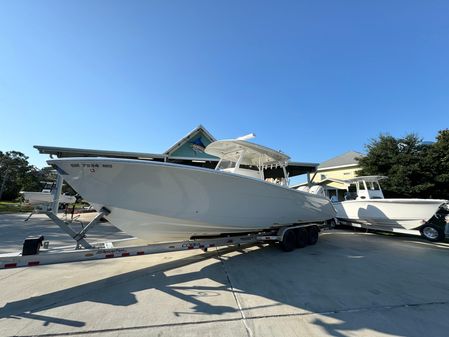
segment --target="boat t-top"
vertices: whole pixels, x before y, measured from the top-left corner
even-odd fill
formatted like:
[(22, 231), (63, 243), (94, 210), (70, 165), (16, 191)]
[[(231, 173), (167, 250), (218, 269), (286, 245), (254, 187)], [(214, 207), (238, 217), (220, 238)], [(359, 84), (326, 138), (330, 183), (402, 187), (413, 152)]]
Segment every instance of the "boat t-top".
[[(150, 243), (180, 241), (202, 236), (214, 236), (232, 233), (252, 232), (296, 224), (305, 224), (325, 221), (335, 216), (335, 211), (330, 202), (322, 196), (299, 191), (288, 188), (288, 176), (286, 168), (290, 157), (282, 153), (240, 138), (213, 142), (206, 147), (205, 153), (221, 158), (215, 169), (163, 162), (127, 159), (103, 158), (68, 158), (48, 161), (77, 192), (97, 210), (108, 209), (107, 220), (126, 232)], [(282, 172), (281, 176), (274, 178), (265, 174), (270, 168), (277, 168), (276, 172)]]
[[(215, 169), (219, 171), (237, 174), (277, 184), (284, 186), (288, 186), (288, 174), (286, 169), (290, 157), (282, 153), (257, 144), (252, 143), (239, 139), (234, 140), (223, 140), (212, 143), (205, 149), (205, 153), (221, 158)], [(283, 173), (282, 177), (278, 178), (265, 178), (264, 173), (266, 169), (281, 168)]]

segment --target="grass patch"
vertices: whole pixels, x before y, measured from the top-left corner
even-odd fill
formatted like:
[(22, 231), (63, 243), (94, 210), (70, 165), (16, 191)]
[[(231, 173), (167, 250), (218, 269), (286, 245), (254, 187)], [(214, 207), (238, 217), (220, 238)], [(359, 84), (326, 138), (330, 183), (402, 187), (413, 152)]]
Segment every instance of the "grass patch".
[(18, 202), (14, 202), (0, 201), (0, 213), (13, 213), (26, 212), (30, 212), (34, 209), (31, 206), (27, 205), (22, 205), (22, 204)]

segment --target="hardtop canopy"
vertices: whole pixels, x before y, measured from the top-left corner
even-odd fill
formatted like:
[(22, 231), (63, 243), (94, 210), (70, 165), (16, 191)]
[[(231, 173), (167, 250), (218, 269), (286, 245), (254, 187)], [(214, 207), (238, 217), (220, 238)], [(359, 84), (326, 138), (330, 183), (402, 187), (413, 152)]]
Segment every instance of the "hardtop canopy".
[(286, 165), (290, 157), (278, 151), (256, 144), (248, 142), (248, 141), (232, 139), (233, 140), (224, 140), (216, 141), (208, 145), (205, 150), (206, 153), (221, 158), (219, 159), (237, 162), (243, 153), (244, 154), (239, 164), (246, 165), (264, 166), (269, 165)]
[(374, 182), (378, 182), (378, 181), (383, 179), (387, 179), (389, 177), (383, 176), (361, 176), (346, 180), (347, 183), (354, 183), (359, 181)]
[(360, 177), (356, 177), (349, 179), (339, 179), (330, 177), (323, 180), (315, 184), (321, 185), (325, 185), (329, 183), (330, 182), (338, 183), (346, 186), (355, 183), (359, 181), (372, 182), (378, 182), (378, 181), (383, 179), (387, 179), (389, 177), (383, 176), (358, 176)]

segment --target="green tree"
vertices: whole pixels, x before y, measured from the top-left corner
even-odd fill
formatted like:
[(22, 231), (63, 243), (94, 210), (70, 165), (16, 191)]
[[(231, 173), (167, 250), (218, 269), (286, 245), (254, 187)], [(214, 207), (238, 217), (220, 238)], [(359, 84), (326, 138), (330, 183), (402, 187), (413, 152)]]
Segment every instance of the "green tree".
[(422, 139), (415, 134), (410, 134), (402, 138), (397, 138), (387, 135), (381, 134), (378, 139), (372, 139), (370, 143), (366, 145), (367, 155), (359, 160), (361, 170), (357, 175), (383, 175), (389, 178), (382, 183), (385, 197), (419, 197), (428, 198), (432, 193), (435, 188), (435, 184), (432, 171), (432, 162), (426, 159), (432, 150), (432, 145), (427, 145), (422, 143)]
[[(47, 167), (39, 169), (29, 164), (27, 156), (20, 152), (16, 151), (12, 151), (4, 153), (0, 151), (0, 200), (15, 200), (19, 195), (20, 191), (41, 191), (43, 186), (43, 182), (47, 182), (56, 181), (56, 171), (51, 167)], [(63, 185), (62, 192), (74, 195), (77, 194), (69, 185)]]
[(0, 151), (0, 200), (12, 200), (18, 197), (20, 191), (24, 188), (34, 188), (39, 182), (37, 176), (38, 170), (33, 166), (28, 163), (28, 157), (22, 153), (17, 151), (11, 151), (4, 153)]
[(433, 191), (432, 196), (436, 198), (440, 198), (449, 199), (449, 129), (444, 129), (439, 132), (436, 138), (436, 142), (432, 144), (431, 148), (426, 157), (427, 165), (433, 178), (435, 187)]

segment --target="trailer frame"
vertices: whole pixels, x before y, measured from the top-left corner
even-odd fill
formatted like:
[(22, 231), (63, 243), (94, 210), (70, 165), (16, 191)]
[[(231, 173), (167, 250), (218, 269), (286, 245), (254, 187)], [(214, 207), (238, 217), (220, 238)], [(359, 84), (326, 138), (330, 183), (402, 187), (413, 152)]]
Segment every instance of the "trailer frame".
[[(206, 252), (209, 248), (223, 246), (237, 246), (261, 243), (279, 242), (282, 247), (286, 240), (286, 234), (291, 230), (297, 232), (300, 228), (304, 228), (312, 232), (311, 227), (317, 232), (321, 231), (322, 224), (313, 223), (299, 224), (293, 224), (241, 235), (231, 235), (156, 244), (121, 246), (127, 239), (95, 243), (90, 243), (85, 240), (86, 233), (96, 225), (102, 217), (109, 213), (108, 209), (102, 208), (95, 218), (77, 233), (70, 226), (70, 222), (62, 220), (51, 212), (44, 213), (68, 235), (76, 242), (74, 246), (67, 246), (51, 248), (48, 241), (40, 242), (44, 248), (38, 248), (35, 254), (29, 255), (23, 255), (21, 251), (10, 253), (0, 254), (0, 269), (6, 269), (20, 267), (25, 267), (72, 262), (76, 262), (123, 257), (140, 256), (144, 255), (196, 249), (201, 249)], [(287, 252), (293, 249), (283, 249)]]

